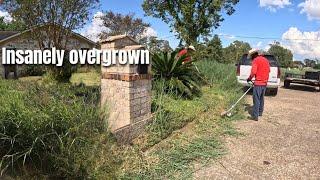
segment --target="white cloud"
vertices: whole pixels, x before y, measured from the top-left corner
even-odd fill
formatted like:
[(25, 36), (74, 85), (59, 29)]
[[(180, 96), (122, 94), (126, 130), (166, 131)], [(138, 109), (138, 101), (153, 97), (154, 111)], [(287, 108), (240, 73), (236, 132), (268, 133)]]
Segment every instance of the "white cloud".
[(9, 13), (5, 11), (1, 11), (0, 9), (0, 17), (4, 17), (4, 22), (7, 23), (12, 21), (13, 19)]
[(299, 4), (298, 7), (302, 8), (300, 12), (301, 14), (306, 13), (309, 20), (314, 20), (312, 19), (320, 20), (320, 1), (318, 0), (305, 0), (305, 2)]
[(267, 45), (262, 49), (267, 52), (270, 48), (270, 45)]
[(274, 12), (278, 9), (283, 8), (286, 6), (292, 5), (291, 4), (290, 0), (259, 0), (260, 4), (260, 7), (265, 7), (271, 11)]
[(95, 42), (99, 41), (99, 37), (100, 33), (107, 30), (107, 28), (103, 26), (103, 20), (100, 19), (100, 17), (104, 15), (103, 14), (102, 12), (97, 12), (94, 16), (92, 20), (92, 23), (87, 26), (88, 27), (84, 29), (81, 34)]
[(275, 41), (270, 41), (267, 43), (266, 44), (263, 49), (264, 51), (268, 51), (270, 49), (271, 45), (275, 43)]
[(232, 40), (236, 38), (234, 35), (222, 33), (219, 33), (218, 35), (230, 40)]
[(147, 37), (152, 37), (152, 36), (156, 37), (157, 35), (157, 33), (153, 28), (149, 27), (147, 28), (146, 28), (141, 36), (142, 38)]
[(299, 30), (299, 29), (295, 27), (292, 27), (282, 35), (282, 39), (284, 40), (284, 46), (292, 51), (295, 55), (299, 55), (304, 57), (307, 58), (320, 58), (320, 31), (303, 32)]
[(257, 43), (256, 46), (258, 48), (260, 48), (262, 46), (262, 42), (261, 41)]
[(296, 10), (293, 8), (289, 8), (289, 12), (294, 12)]

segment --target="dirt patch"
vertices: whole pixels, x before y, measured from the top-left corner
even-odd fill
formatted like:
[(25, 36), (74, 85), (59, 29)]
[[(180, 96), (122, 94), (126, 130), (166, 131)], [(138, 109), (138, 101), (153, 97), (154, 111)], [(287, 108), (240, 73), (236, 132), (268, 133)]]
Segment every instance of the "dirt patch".
[[(226, 147), (229, 151), (227, 155), (216, 161), (208, 166), (201, 169), (194, 174), (195, 179), (292, 179), (320, 179), (320, 92), (307, 90), (302, 87), (290, 89), (279, 89), (279, 94), (275, 97), (266, 97), (265, 112), (264, 116), (257, 122), (248, 120), (241, 121), (236, 123), (237, 129), (245, 134), (244, 136), (234, 137), (226, 137), (225, 140)], [(248, 97), (248, 102), (252, 102), (251, 97)]]

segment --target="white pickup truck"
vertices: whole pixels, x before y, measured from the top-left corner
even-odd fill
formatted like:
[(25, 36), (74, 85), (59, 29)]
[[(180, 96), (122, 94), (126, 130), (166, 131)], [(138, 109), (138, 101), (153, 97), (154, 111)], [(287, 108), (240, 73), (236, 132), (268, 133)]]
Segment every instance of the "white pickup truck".
[[(268, 59), (270, 63), (270, 71), (269, 78), (267, 86), (267, 91), (270, 91), (272, 95), (276, 96), (278, 92), (278, 88), (280, 85), (280, 81), (281, 83), (280, 77), (281, 73), (278, 61), (276, 59), (273, 55), (264, 55), (264, 57)], [(249, 85), (247, 82), (247, 80), (251, 72), (252, 64), (252, 60), (247, 58), (247, 54), (244, 54), (237, 65), (237, 76), (238, 82), (242, 85), (246, 87), (250, 86)]]

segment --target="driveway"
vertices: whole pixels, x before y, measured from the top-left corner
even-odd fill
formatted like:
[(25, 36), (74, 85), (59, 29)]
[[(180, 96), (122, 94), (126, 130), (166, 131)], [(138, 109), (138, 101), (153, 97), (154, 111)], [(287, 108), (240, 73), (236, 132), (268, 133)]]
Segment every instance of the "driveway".
[[(295, 86), (290, 89), (280, 88), (277, 97), (266, 97), (265, 112), (264, 117), (260, 118), (258, 122), (248, 120), (240, 121), (235, 123), (238, 130), (245, 134), (237, 137), (226, 137), (225, 142), (228, 154), (219, 159), (212, 164), (198, 170), (194, 175), (196, 179), (320, 179), (320, 92), (316, 92), (315, 88), (310, 88), (299, 86)], [(252, 104), (251, 95), (247, 100)]]

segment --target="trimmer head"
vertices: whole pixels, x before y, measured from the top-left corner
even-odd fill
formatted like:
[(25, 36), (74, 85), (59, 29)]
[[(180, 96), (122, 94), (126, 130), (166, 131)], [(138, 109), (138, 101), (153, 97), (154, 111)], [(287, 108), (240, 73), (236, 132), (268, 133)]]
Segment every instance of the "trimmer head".
[(227, 111), (223, 112), (219, 115), (222, 117), (231, 117), (232, 115), (232, 113)]
[(226, 117), (224, 116), (231, 117), (232, 115), (231, 111), (236, 107), (236, 106), (245, 96), (253, 87), (253, 81), (249, 89), (235, 102), (228, 110), (221, 113), (221, 117)]

